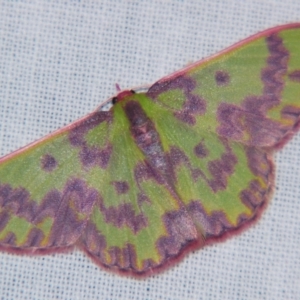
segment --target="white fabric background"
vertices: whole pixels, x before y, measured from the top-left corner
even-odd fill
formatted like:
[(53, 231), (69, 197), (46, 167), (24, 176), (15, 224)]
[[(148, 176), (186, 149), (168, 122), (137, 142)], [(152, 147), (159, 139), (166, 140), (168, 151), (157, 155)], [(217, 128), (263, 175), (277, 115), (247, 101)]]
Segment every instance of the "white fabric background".
[[(86, 114), (115, 93), (115, 83), (119, 83), (123, 89), (151, 83), (189, 63), (210, 55), (258, 31), (280, 24), (300, 21), (300, 2), (296, 0), (260, 0), (128, 1), (10, 1), (0, 0), (0, 155), (4, 155)], [(0, 299), (225, 299), (300, 299), (300, 133), (276, 157), (277, 169), (276, 194), (260, 222), (243, 234), (227, 241), (192, 253), (179, 264), (165, 273), (143, 280), (120, 277), (100, 269), (78, 250), (69, 253), (39, 257), (17, 256), (0, 252)]]

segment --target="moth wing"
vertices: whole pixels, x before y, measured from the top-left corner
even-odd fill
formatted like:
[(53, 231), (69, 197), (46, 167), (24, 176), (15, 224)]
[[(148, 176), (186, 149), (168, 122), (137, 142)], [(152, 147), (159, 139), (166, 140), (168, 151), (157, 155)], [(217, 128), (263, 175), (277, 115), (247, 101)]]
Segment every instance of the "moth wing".
[[(88, 149), (88, 142), (84, 139), (84, 135), (91, 131), (97, 132), (98, 140), (102, 143), (104, 149), (107, 138), (105, 130), (109, 121), (109, 114), (104, 112), (95, 112), (84, 118), (28, 146), (2, 158), (0, 162), (0, 247), (9, 250), (36, 252), (71, 246), (76, 242), (83, 231), (97, 197), (97, 191), (89, 184), (90, 168), (83, 163), (84, 159), (82, 148)], [(101, 165), (101, 150), (94, 151), (98, 157), (98, 164)]]
[(176, 113), (184, 122), (192, 124), (198, 122), (202, 129), (215, 133), (221, 136), (250, 146), (270, 148), (281, 148), (299, 127), (300, 103), (300, 24), (289, 24), (264, 31), (245, 40), (213, 56), (161, 80), (152, 86), (146, 94), (152, 99), (176, 111)]

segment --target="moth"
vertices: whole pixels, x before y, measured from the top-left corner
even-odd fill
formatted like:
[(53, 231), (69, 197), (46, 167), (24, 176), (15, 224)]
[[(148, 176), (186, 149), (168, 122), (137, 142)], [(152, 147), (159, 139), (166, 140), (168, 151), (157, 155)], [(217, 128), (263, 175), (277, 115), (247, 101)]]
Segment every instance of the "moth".
[(202, 60), (156, 82), (146, 92), (138, 93), (131, 90), (122, 91), (112, 99), (113, 105), (109, 111), (97, 110), (77, 121), (35, 142), (0, 159), (0, 250), (23, 254), (43, 254), (71, 249), (75, 246), (84, 251), (97, 265), (116, 272), (139, 277), (153, 274), (166, 268), (181, 259), (187, 252), (224, 239), (240, 232), (258, 219), (271, 198), (274, 188), (274, 153), (283, 147), (299, 128), (300, 112), (300, 23), (280, 26), (259, 33), (209, 58)]

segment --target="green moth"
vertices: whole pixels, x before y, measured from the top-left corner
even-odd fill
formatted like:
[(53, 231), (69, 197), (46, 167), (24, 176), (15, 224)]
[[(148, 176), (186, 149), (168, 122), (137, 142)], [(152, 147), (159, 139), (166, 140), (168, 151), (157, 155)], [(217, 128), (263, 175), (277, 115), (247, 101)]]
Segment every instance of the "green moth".
[(158, 81), (145, 92), (123, 91), (113, 98), (113, 107), (108, 111), (98, 110), (34, 143), (0, 159), (0, 246), (2, 250), (16, 253), (41, 254), (79, 247), (99, 265), (113, 271), (136, 276), (150, 275), (165, 268), (184, 256), (188, 251), (222, 240), (241, 231), (256, 221), (272, 196), (274, 188), (274, 173), (273, 156), (298, 130), (300, 122), (300, 23), (276, 27), (257, 34), (207, 59), (203, 60)]

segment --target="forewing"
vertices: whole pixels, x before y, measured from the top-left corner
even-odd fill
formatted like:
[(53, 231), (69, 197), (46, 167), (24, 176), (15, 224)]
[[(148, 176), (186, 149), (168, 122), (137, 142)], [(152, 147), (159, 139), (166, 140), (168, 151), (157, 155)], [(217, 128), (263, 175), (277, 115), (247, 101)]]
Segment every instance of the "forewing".
[(171, 109), (175, 110), (177, 117), (187, 124), (201, 127), (202, 129), (250, 146), (277, 148), (290, 138), (299, 125), (300, 103), (300, 24), (294, 24), (271, 29), (250, 38), (214, 56), (160, 81), (152, 86), (147, 93), (152, 99)]
[[(97, 130), (98, 138), (105, 150), (106, 131), (109, 121), (108, 113), (96, 112), (81, 120), (48, 136), (41, 140), (1, 159), (0, 164), (0, 246), (8, 250), (25, 250), (36, 252), (71, 246), (75, 243), (85, 227), (98, 193), (96, 189), (92, 188), (89, 182), (90, 170), (84, 163), (82, 149), (86, 143), (82, 138), (83, 133)], [(101, 160), (101, 150), (94, 151)]]

